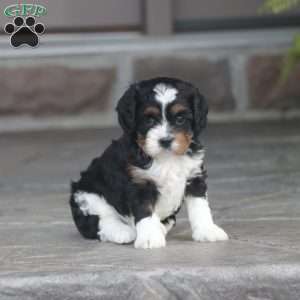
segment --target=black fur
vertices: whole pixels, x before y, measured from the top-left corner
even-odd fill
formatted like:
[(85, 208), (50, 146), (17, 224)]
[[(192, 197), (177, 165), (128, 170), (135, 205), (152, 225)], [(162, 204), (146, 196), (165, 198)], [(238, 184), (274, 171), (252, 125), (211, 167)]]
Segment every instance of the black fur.
[(207, 185), (206, 185), (204, 177), (200, 176), (193, 178), (192, 180), (188, 182), (186, 187), (185, 194), (185, 195), (190, 196), (201, 197), (205, 197), (207, 190)]
[(205, 127), (206, 127), (207, 123), (208, 106), (206, 101), (203, 96), (199, 93), (198, 89), (194, 89), (194, 92), (190, 99), (191, 103), (192, 102), (194, 117), (193, 127), (195, 136), (194, 137), (195, 141), (199, 143), (199, 138), (200, 134)]
[(130, 209), (135, 218), (135, 223), (146, 217), (150, 216), (152, 213), (152, 209), (155, 205), (155, 203), (158, 198), (159, 193), (155, 184), (151, 181), (146, 181), (140, 184), (134, 183), (129, 184), (126, 190), (126, 199), (129, 204)]
[(176, 214), (174, 214), (161, 221), (162, 223), (166, 225), (170, 223), (172, 221), (173, 221), (175, 226), (176, 222)]
[[(74, 194), (79, 191), (83, 192), (94, 193), (105, 198), (108, 203), (115, 208), (120, 215), (126, 216), (133, 215), (136, 222), (150, 215), (155, 204), (159, 196), (158, 188), (153, 181), (135, 182), (132, 178), (129, 171), (129, 166), (134, 166), (147, 169), (151, 164), (152, 158), (147, 155), (141, 148), (137, 141), (137, 135), (144, 136), (150, 128), (149, 123), (142, 113), (144, 107), (148, 105), (157, 105), (154, 100), (153, 87), (158, 83), (162, 82), (174, 86), (178, 91), (178, 98), (177, 102), (186, 106), (188, 113), (187, 120), (182, 130), (193, 132), (194, 136), (194, 141), (190, 146), (189, 151), (189, 155), (191, 155), (203, 147), (198, 142), (199, 134), (206, 125), (207, 105), (204, 99), (194, 87), (190, 84), (177, 79), (167, 78), (156, 78), (156, 79), (145, 81), (131, 85), (121, 98), (117, 106), (118, 118), (124, 133), (118, 140), (113, 141), (100, 157), (94, 159), (86, 171), (82, 172), (80, 180), (71, 184), (71, 192), (70, 205), (74, 221), (80, 233), (87, 238), (97, 238), (99, 216), (87, 216), (83, 214), (74, 200)], [(206, 192), (206, 186), (203, 178), (195, 178), (186, 186), (186, 194), (201, 195)], [(162, 222), (168, 222), (168, 219), (175, 219), (176, 211)]]
[(118, 118), (120, 125), (126, 134), (131, 134), (134, 132), (135, 126), (135, 116), (136, 112), (137, 96), (137, 85), (133, 84), (128, 89), (121, 98), (116, 108), (116, 109), (118, 113)]

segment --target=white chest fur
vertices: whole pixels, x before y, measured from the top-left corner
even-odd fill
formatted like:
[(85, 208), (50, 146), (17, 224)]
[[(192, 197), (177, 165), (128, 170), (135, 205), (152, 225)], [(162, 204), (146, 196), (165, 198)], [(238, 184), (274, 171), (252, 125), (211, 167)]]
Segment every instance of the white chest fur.
[(182, 202), (184, 194), (187, 179), (194, 176), (200, 172), (200, 166), (203, 164), (204, 152), (200, 151), (197, 155), (192, 157), (185, 155), (183, 156), (173, 155), (169, 153), (159, 155), (159, 157), (155, 158), (151, 167), (147, 170), (139, 169), (135, 169), (135, 173), (139, 176), (154, 181), (158, 188), (160, 195), (155, 207), (155, 212), (159, 217), (162, 220), (174, 213), (180, 206)]

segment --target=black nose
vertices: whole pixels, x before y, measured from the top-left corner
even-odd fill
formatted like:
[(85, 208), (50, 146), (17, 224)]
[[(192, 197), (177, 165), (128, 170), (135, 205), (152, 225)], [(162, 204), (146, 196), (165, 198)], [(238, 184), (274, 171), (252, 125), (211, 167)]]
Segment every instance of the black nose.
[(159, 140), (161, 146), (164, 148), (169, 148), (173, 140), (173, 138), (162, 138), (161, 140), (160, 138), (160, 142)]

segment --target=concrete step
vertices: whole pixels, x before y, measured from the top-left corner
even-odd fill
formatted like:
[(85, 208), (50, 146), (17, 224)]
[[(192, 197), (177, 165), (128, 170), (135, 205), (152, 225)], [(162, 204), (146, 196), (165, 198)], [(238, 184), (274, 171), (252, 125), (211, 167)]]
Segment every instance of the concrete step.
[(76, 179), (80, 170), (86, 167), (92, 157), (103, 151), (111, 139), (119, 135), (119, 129), (95, 129), (12, 133), (0, 134), (0, 204), (0, 299), (187, 299), (299, 299), (300, 291), (300, 203), (299, 199), (300, 165), (299, 152), (300, 146), (299, 121), (276, 122), (211, 125), (205, 137), (207, 156), (209, 195), (216, 222), (224, 227), (230, 236), (230, 241), (215, 243), (196, 243), (192, 241), (185, 210), (180, 213), (178, 223), (168, 237), (166, 248), (146, 251), (134, 249), (133, 245), (117, 245), (82, 239), (73, 225), (68, 206), (68, 186), (71, 178)]

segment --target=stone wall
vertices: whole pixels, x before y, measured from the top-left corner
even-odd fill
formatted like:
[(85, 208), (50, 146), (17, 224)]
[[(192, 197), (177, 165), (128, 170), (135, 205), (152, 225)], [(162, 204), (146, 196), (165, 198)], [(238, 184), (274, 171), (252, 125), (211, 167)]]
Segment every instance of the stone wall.
[(247, 63), (247, 77), (249, 84), (249, 92), (250, 106), (255, 109), (263, 110), (272, 109), (280, 109), (284, 110), (291, 109), (300, 109), (300, 65), (296, 66), (291, 72), (287, 80), (283, 82), (280, 79), (280, 73), (284, 60), (282, 55), (271, 55), (265, 54), (263, 55), (257, 55), (250, 57)]
[(284, 84), (279, 85), (279, 76), (284, 54), (287, 50), (288, 43), (279, 46), (255, 44), (248, 46), (231, 44), (226, 39), (227, 46), (221, 43), (217, 46), (203, 46), (200, 41), (190, 41), (179, 37), (168, 42), (162, 40), (152, 41), (145, 39), (125, 46), (115, 47), (110, 50), (106, 50), (100, 46), (91, 54), (80, 46), (78, 54), (62, 55), (49, 51), (44, 55), (42, 46), (36, 51), (40, 51), (40, 56), (36, 57), (30, 53), (25, 59), (3, 58), (0, 52), (0, 116), (8, 116), (29, 115), (33, 116), (76, 115), (101, 112), (113, 116), (113, 110), (118, 100), (124, 91), (132, 82), (157, 76), (174, 76), (190, 81), (195, 84), (208, 100), (211, 112), (219, 112), (275, 111), (296, 110), (300, 108), (300, 66), (296, 67)]
[(0, 89), (1, 93), (0, 110), (0, 115), (10, 115), (27, 114), (39, 116), (69, 114), (76, 114), (86, 112), (108, 110), (109, 94), (113, 86), (114, 74), (114, 69), (85, 69), (73, 68), (57, 65), (53, 61), (53, 65), (41, 64), (37, 66), (26, 67), (0, 68)]

